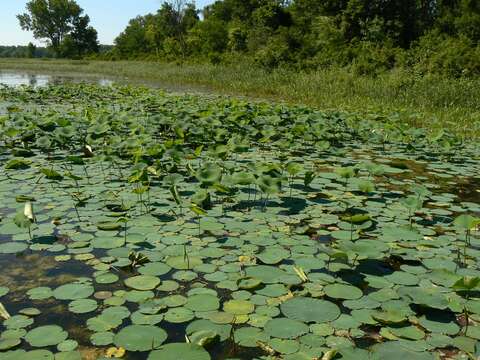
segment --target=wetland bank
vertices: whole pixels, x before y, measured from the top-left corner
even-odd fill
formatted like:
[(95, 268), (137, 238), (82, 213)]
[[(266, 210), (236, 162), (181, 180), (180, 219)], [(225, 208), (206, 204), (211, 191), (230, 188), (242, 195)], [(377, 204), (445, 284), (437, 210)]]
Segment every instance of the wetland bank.
[(463, 141), (448, 131), (416, 129), (394, 117), (366, 117), (346, 112), (323, 112), (307, 107), (216, 96), (165, 93), (159, 90), (120, 85), (56, 84), (43, 87), (1, 87), (0, 92), (0, 292), (1, 312), (0, 359), (69, 359), (121, 357), (128, 359), (196, 360), (219, 359), (472, 359), (480, 356), (479, 220), (480, 212), (480, 150), (476, 142)]

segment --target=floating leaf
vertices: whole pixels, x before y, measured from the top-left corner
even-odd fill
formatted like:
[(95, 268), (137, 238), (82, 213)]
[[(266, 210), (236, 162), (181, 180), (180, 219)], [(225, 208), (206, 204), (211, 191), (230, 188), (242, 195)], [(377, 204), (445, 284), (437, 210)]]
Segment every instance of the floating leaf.
[(147, 325), (131, 325), (122, 329), (114, 338), (114, 344), (118, 347), (122, 347), (128, 351), (143, 351), (152, 350), (160, 347), (160, 346), (167, 338), (167, 333), (159, 327)]
[(282, 303), (280, 307), (283, 314), (291, 319), (306, 322), (324, 323), (333, 321), (340, 316), (340, 310), (336, 304), (328, 301), (303, 297), (295, 297)]
[(25, 339), (31, 346), (36, 347), (40, 347), (53, 346), (58, 344), (62, 342), (67, 339), (68, 333), (59, 326), (55, 325), (45, 325), (31, 330), (26, 334)]
[(206, 350), (199, 346), (195, 344), (181, 343), (172, 343), (163, 346), (159, 349), (151, 352), (148, 357), (148, 360), (178, 360), (180, 353), (182, 360), (211, 360), (210, 356)]
[(154, 276), (148, 275), (141, 275), (137, 276), (131, 277), (125, 280), (125, 285), (136, 290), (140, 290), (142, 291), (155, 289), (160, 283), (160, 279)]

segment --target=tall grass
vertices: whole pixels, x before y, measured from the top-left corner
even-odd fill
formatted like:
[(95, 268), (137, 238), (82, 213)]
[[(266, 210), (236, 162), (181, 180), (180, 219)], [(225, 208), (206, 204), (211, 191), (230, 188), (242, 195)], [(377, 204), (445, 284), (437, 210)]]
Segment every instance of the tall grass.
[(343, 69), (327, 69), (310, 72), (298, 72), (287, 69), (280, 69), (269, 71), (244, 63), (227, 65), (193, 64), (180, 65), (169, 63), (122, 61), (115, 62), (93, 61), (0, 59), (0, 70), (19, 70), (80, 76), (108, 76), (123, 82), (143, 83), (178, 90), (188, 89), (212, 92), (227, 95), (239, 95), (254, 98), (309, 105), (321, 109), (387, 114), (394, 112), (398, 113), (400, 118), (418, 126), (424, 126), (429, 128), (444, 127), (471, 136), (480, 131), (480, 79), (452, 79), (435, 76), (419, 76), (403, 70), (392, 71), (376, 77), (360, 76)]

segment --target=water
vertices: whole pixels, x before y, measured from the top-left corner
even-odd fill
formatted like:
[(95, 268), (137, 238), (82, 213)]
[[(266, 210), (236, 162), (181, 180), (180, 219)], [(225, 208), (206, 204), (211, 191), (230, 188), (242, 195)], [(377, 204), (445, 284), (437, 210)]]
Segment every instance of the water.
[(40, 87), (50, 85), (59, 84), (67, 82), (84, 82), (93, 83), (105, 86), (112, 85), (115, 81), (112, 79), (101, 76), (70, 75), (65, 74), (59, 75), (35, 73), (24, 71), (18, 71), (0, 70), (0, 84), (11, 86), (21, 86), (23, 85), (35, 87)]
[[(198, 94), (216, 96), (212, 90), (206, 86), (177, 83), (174, 78), (171, 82), (167, 83), (151, 80), (140, 79), (120, 77), (109, 77), (101, 75), (78, 73), (39, 73), (33, 71), (15, 70), (10, 70), (0, 69), (0, 86), (4, 85), (11, 86), (23, 86), (42, 87), (50, 85), (57, 85), (67, 83), (86, 83), (95, 84), (103, 86), (109, 86), (114, 84), (144, 86), (151, 88), (158, 89), (177, 94)], [(0, 105), (0, 114), (1, 112), (1, 103)]]

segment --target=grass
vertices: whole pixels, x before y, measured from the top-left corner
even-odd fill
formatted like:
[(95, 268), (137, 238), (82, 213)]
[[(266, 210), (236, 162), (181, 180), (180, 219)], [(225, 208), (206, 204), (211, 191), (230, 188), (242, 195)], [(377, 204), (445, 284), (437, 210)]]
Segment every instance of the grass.
[(95, 75), (109, 76), (135, 82), (156, 83), (167, 88), (200, 90), (223, 94), (245, 96), (252, 98), (282, 101), (292, 104), (303, 104), (326, 110), (352, 111), (362, 114), (386, 114), (397, 113), (400, 118), (414, 125), (431, 129), (445, 128), (469, 138), (480, 136), (480, 79), (450, 79), (433, 76), (418, 76), (402, 70), (393, 71), (376, 77), (360, 76), (343, 69), (326, 69), (308, 73), (282, 69), (269, 71), (243, 63), (232, 65), (191, 64), (181, 65), (166, 63), (127, 61), (110, 62), (100, 61), (44, 60), (15, 59), (0, 59), (0, 70), (20, 70), (37, 72), (76, 75)]

